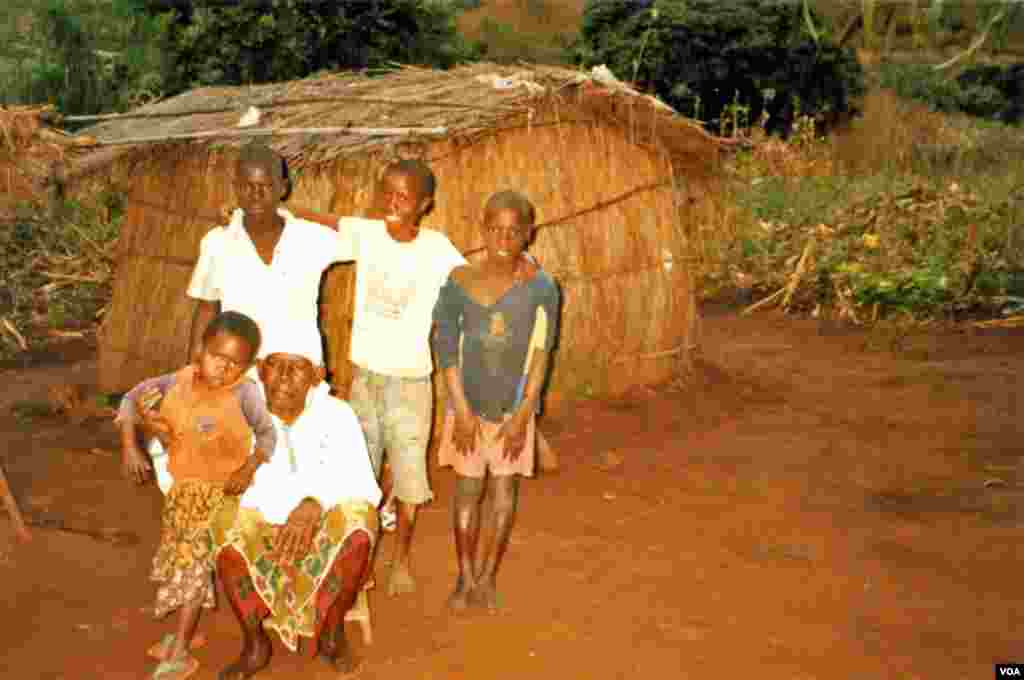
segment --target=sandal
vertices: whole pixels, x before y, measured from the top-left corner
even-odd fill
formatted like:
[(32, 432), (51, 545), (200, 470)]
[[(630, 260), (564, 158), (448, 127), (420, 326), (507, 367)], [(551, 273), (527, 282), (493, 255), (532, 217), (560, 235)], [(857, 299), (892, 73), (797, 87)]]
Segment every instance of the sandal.
[(193, 675), (199, 668), (199, 661), (195, 658), (187, 654), (183, 654), (172, 660), (164, 660), (157, 666), (149, 680), (185, 680)]
[(393, 508), (386, 506), (379, 511), (381, 529), (385, 532), (394, 532), (397, 526), (397, 515)]
[[(159, 642), (155, 643), (147, 649), (146, 654), (149, 658), (165, 662), (177, 635), (168, 632)], [(207, 637), (202, 633), (196, 633), (193, 637), (189, 645), (189, 650), (192, 651), (205, 647), (207, 643)]]

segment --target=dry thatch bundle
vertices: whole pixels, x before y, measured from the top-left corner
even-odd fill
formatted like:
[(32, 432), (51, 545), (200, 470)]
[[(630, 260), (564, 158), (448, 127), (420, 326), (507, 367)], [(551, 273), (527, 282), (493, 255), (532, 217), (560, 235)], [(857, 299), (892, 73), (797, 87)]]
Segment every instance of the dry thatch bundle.
[[(474, 253), (483, 246), (478, 227), (485, 199), (494, 191), (516, 187), (537, 204), (540, 229), (531, 250), (563, 288), (562, 337), (553, 370), (551, 391), (559, 396), (614, 394), (636, 385), (660, 381), (678, 372), (693, 342), (694, 304), (687, 237), (715, 178), (718, 158), (718, 141), (661, 103), (599, 73), (592, 75), (555, 67), (476, 64), (444, 72), (407, 67), (385, 76), (325, 75), (294, 82), (238, 88), (204, 88), (139, 110), (130, 117), (106, 122), (87, 131), (105, 144), (142, 139), (153, 141), (133, 146), (113, 146), (98, 153), (130, 194), (120, 242), (118, 277), (100, 341), (100, 382), (106, 391), (120, 391), (147, 376), (184, 363), (192, 308), (184, 293), (201, 237), (234, 207), (233, 164), (243, 134), (269, 135), (269, 143), (288, 159), (294, 186), (289, 203), (336, 214), (362, 214), (383, 166), (398, 157), (420, 157), (430, 163), (439, 180), (436, 206), (425, 225), (444, 231), (463, 252)], [(354, 275), (351, 266), (338, 266), (325, 277), (322, 294), (322, 320), (334, 384), (346, 394), (350, 372), (347, 359)], [(246, 129), (236, 125), (251, 106), (261, 111), (259, 122)], [(190, 141), (155, 142), (187, 134)]]
[(53, 109), (49, 106), (20, 106), (16, 107), (0, 107), (0, 217), (10, 216), (17, 204), (23, 202), (43, 204), (50, 198), (50, 190), (56, 181), (62, 180), (65, 165), (76, 157), (82, 155), (82, 148), (93, 144), (95, 140), (71, 136), (47, 126), (44, 119)]

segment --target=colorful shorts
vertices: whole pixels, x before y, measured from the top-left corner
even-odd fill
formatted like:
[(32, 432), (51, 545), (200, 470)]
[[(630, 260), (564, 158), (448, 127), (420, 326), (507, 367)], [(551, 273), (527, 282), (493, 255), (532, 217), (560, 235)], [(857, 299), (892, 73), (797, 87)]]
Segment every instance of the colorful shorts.
[(418, 378), (406, 378), (387, 376), (355, 366), (349, 401), (361, 424), (375, 473), (379, 476), (384, 452), (386, 449), (394, 481), (394, 494), (400, 501), (413, 505), (425, 503), (434, 497), (428, 481), (426, 454), (432, 424), (433, 390), (429, 376)]
[(472, 452), (464, 454), (457, 450), (454, 442), (455, 422), (455, 412), (448, 411), (445, 418), (438, 455), (440, 466), (452, 466), (457, 474), (465, 477), (482, 478), (489, 471), (492, 476), (504, 476), (516, 474), (529, 477), (533, 476), (535, 453), (535, 416), (531, 416), (527, 428), (525, 444), (521, 453), (515, 461), (507, 459), (504, 454), (504, 439), (497, 436), (502, 424), (479, 419), (480, 427), (476, 446)]

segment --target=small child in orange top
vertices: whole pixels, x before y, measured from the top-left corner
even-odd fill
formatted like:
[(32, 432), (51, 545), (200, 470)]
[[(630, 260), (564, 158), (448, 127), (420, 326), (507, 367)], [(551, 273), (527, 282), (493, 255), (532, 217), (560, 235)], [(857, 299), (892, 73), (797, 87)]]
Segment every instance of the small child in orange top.
[(168, 468), (174, 482), (167, 493), (162, 514), (162, 533), (150, 577), (159, 584), (154, 612), (158, 619), (175, 610), (180, 610), (177, 635), (169, 635), (151, 649), (149, 655), (161, 660), (152, 677), (156, 680), (183, 680), (198, 670), (198, 661), (188, 653), (202, 608), (212, 608), (216, 602), (212, 578), (215, 554), (209, 523), (226, 495), (240, 495), (251, 483), (257, 467), (269, 458), (276, 444), (276, 430), (258, 385), (244, 376), (256, 358), (261, 340), (260, 329), (251, 318), (236, 312), (224, 312), (209, 323), (202, 338), (202, 348), (195, 362), (176, 372), (142, 382), (127, 394), (119, 410), (124, 472), (140, 484), (150, 477), (152, 466), (141, 451), (136, 433), (136, 421), (159, 437), (167, 450)]

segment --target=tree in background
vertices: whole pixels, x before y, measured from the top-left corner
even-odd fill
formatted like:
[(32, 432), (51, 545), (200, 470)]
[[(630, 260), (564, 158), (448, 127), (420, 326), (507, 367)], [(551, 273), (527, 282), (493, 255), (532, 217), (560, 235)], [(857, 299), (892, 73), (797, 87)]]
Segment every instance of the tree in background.
[(681, 112), (707, 122), (712, 129), (721, 130), (725, 119), (736, 129), (740, 115), (749, 123), (768, 113), (768, 129), (787, 136), (798, 113), (815, 114), (831, 122), (852, 112), (851, 100), (863, 91), (863, 73), (854, 55), (831, 44), (828, 35), (816, 28), (812, 11), (798, 0), (587, 0), (577, 52), (579, 61), (586, 65), (606, 63), (618, 76), (653, 92)]
[(458, 10), (452, 3), (435, 0), (354, 0), (343, 2), (326, 2), (318, 0), (265, 0), (258, 2), (226, 2), (222, 0), (199, 0), (191, 3), (172, 0), (149, 0), (149, 12), (167, 17), (169, 45), (174, 66), (170, 90), (178, 91), (199, 85), (232, 85), (297, 79), (321, 70), (360, 69), (386, 66), (393, 62), (408, 63), (446, 68), (473, 56), (472, 50), (459, 36), (454, 22)]
[(445, 0), (56, 0), (7, 0), (0, 7), (0, 26), (12, 28), (0, 32), (0, 102), (12, 104), (52, 103), (65, 115), (120, 111), (200, 85), (232, 85), (296, 79), (324, 69), (361, 69), (387, 66), (394, 62), (446, 67), (475, 56), (474, 48), (460, 38), (454, 22), (459, 9)]
[(88, 114), (111, 110), (121, 110), (161, 95), (165, 68), (161, 52), (164, 29), (160, 19), (145, 14), (139, 0), (54, 0), (36, 1), (16, 0), (0, 10), (3, 23), (14, 30), (0, 37), (0, 87), (3, 91), (2, 102), (23, 104), (52, 103), (65, 114)]

